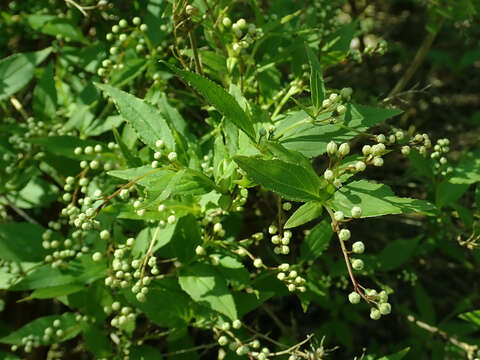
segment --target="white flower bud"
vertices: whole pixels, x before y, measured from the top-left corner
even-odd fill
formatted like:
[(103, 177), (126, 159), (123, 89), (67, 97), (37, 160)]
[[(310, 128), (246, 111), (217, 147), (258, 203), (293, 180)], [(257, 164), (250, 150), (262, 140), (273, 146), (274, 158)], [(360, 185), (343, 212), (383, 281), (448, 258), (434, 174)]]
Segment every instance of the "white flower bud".
[(341, 156), (345, 156), (349, 154), (350, 150), (349, 144), (347, 143), (342, 143), (339, 148), (338, 151)]
[(349, 87), (345, 88), (343, 88), (340, 93), (341, 97), (346, 100), (349, 101), (353, 92), (353, 89)]
[(352, 250), (354, 253), (361, 254), (364, 252), (365, 248), (364, 242), (358, 241), (352, 244)]
[(386, 138), (384, 134), (380, 134), (376, 136), (376, 141), (379, 143), (385, 143), (386, 139)]
[(366, 169), (366, 165), (363, 161), (359, 161), (355, 163), (355, 167), (356, 171), (364, 171)]
[(356, 292), (351, 292), (348, 296), (349, 302), (352, 304), (358, 304), (361, 300), (361, 299), (360, 295)]
[(168, 155), (168, 157), (169, 161), (173, 161), (172, 162), (176, 160), (177, 160), (177, 153), (175, 152), (170, 152)]
[(256, 258), (253, 263), (254, 267), (259, 268), (263, 267), (263, 262), (261, 258)]
[(353, 206), (351, 210), (351, 214), (353, 218), (360, 218), (362, 214), (362, 210), (361, 207), (357, 206)]
[(377, 167), (379, 167), (383, 166), (384, 162), (383, 158), (382, 158), (378, 156), (373, 159), (373, 165)]
[(330, 141), (327, 145), (326, 152), (327, 150), (328, 155), (333, 156), (331, 155), (335, 155), (338, 149), (338, 148), (337, 144), (333, 141)]
[(386, 315), (390, 314), (391, 310), (391, 305), (387, 302), (383, 303), (381, 303), (378, 307), (378, 309), (382, 315)]
[(338, 115), (342, 115), (345, 114), (346, 110), (346, 107), (343, 105), (341, 104), (337, 106), (336, 111)]
[(372, 147), (369, 145), (365, 145), (362, 147), (362, 151), (363, 155), (367, 156), (371, 154), (372, 150)]
[(344, 219), (344, 213), (341, 211), (336, 211), (334, 214), (334, 219), (337, 221), (343, 221)]
[(371, 308), (370, 314), (370, 318), (373, 320), (379, 320), (381, 317), (381, 312), (376, 308)]
[(332, 170), (328, 169), (326, 171), (325, 169), (324, 176), (325, 180), (330, 181), (334, 178), (334, 174)]
[(402, 145), (401, 151), (404, 156), (405, 156), (409, 155), (410, 151), (410, 147), (407, 145), (403, 146)]
[(350, 239), (351, 235), (350, 231), (347, 229), (341, 229), (338, 234), (339, 239), (343, 241), (348, 241)]
[(363, 269), (364, 265), (363, 261), (360, 259), (353, 259), (351, 264), (353, 269), (358, 271)]

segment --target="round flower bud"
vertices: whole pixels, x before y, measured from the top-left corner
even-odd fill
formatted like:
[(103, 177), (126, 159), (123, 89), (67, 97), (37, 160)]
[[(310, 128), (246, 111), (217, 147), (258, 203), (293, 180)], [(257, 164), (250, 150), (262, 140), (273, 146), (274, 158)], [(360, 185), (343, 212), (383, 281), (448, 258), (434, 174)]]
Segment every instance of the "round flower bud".
[(377, 156), (375, 157), (374, 157), (373, 161), (373, 165), (377, 167), (379, 167), (383, 166), (384, 162), (383, 158), (382, 158), (378, 156)]
[(355, 164), (355, 170), (358, 171), (364, 171), (366, 169), (366, 165), (365, 162), (361, 161), (357, 161)]
[(362, 208), (358, 206), (354, 206), (353, 208), (352, 206), (351, 212), (352, 218), (360, 218), (362, 214)]
[(132, 21), (133, 24), (136, 25), (140, 25), (141, 23), (141, 19), (138, 17), (134, 17)]
[(327, 108), (332, 104), (331, 100), (327, 99), (325, 99), (324, 101), (323, 99), (322, 106), (323, 108)]
[(167, 219), (168, 224), (172, 224), (175, 223), (176, 219), (175, 215), (170, 215)]
[(282, 264), (278, 266), (278, 269), (281, 271), (288, 271), (288, 270), (290, 266), (288, 263), (282, 263)]
[(362, 151), (363, 155), (367, 156), (371, 154), (372, 150), (372, 147), (369, 145), (365, 145), (362, 147)]
[(176, 160), (177, 160), (177, 153), (175, 152), (170, 152), (168, 155), (168, 157), (169, 161), (173, 161), (172, 162)]
[(146, 24), (141, 24), (139, 28), (140, 30), (140, 31), (144, 32), (147, 31), (148, 27)]
[(341, 97), (346, 100), (349, 101), (353, 92), (353, 89), (349, 87), (345, 88), (343, 88), (340, 92)]
[(232, 323), (232, 327), (235, 329), (240, 329), (242, 325), (241, 321), (238, 319), (234, 320)]
[(363, 261), (360, 259), (356, 259), (352, 260), (352, 267), (354, 270), (358, 270), (358, 271), (363, 269), (364, 265)]
[(103, 240), (108, 240), (110, 238), (110, 234), (108, 230), (102, 230), (100, 233), (100, 238)]
[(342, 143), (340, 146), (338, 151), (341, 156), (345, 156), (349, 154), (350, 150), (349, 144), (347, 143)]
[(403, 146), (402, 145), (401, 151), (404, 156), (405, 156), (409, 155), (410, 151), (410, 147), (407, 145)]
[(344, 219), (344, 213), (341, 211), (337, 211), (334, 213), (334, 217), (336, 221), (343, 221)]
[(205, 255), (206, 251), (205, 251), (204, 247), (203, 247), (199, 245), (195, 248), (195, 253), (199, 256)]
[(333, 180), (334, 176), (334, 174), (332, 170), (328, 169), (326, 171), (325, 169), (324, 176), (325, 180), (329, 181)]
[(239, 356), (242, 356), (248, 354), (249, 349), (248, 346), (243, 345), (239, 346), (236, 350), (236, 354)]
[(285, 280), (286, 276), (287, 275), (283, 272), (281, 272), (277, 274), (277, 279), (281, 281)]
[(331, 155), (335, 155), (338, 149), (338, 148), (337, 144), (333, 141), (330, 141), (327, 145), (326, 152), (327, 150), (328, 155), (333, 156)]
[(381, 291), (378, 295), (378, 299), (380, 303), (386, 303), (388, 300), (388, 295), (386, 291), (385, 290)]
[(338, 115), (342, 115), (345, 114), (346, 110), (346, 108), (343, 104), (337, 106), (336, 111)]
[(381, 317), (381, 312), (376, 308), (371, 308), (370, 313), (370, 318), (373, 320), (379, 320)]
[(364, 242), (358, 241), (352, 244), (352, 252), (356, 253), (357, 254), (362, 254), (364, 252), (365, 248)]
[(381, 303), (378, 307), (379, 310), (382, 315), (386, 315), (390, 314), (391, 310), (391, 306), (390, 303), (386, 302), (385, 303)]
[(222, 24), (227, 28), (231, 27), (232, 23), (231, 19), (228, 17), (224, 17), (222, 21)]
[(263, 266), (263, 262), (261, 258), (256, 258), (253, 263), (254, 267), (259, 268), (261, 268)]
[(348, 295), (348, 299), (351, 304), (358, 304), (361, 300), (361, 296), (356, 292), (352, 292)]
[(339, 239), (343, 241), (348, 241), (350, 239), (351, 235), (350, 231), (347, 229), (341, 229), (338, 234)]
[(228, 338), (226, 336), (222, 336), (218, 339), (218, 343), (220, 346), (224, 346), (228, 344)]
[(292, 207), (292, 204), (290, 202), (286, 202), (282, 204), (282, 209), (286, 211), (290, 211)]
[(376, 136), (376, 141), (379, 143), (384, 143), (386, 142), (386, 138), (384, 134), (380, 134)]
[(386, 149), (385, 145), (383, 143), (379, 143), (372, 146), (372, 152), (371, 152), (373, 156), (378, 156), (383, 154), (383, 153)]
[(92, 260), (96, 262), (101, 260), (102, 258), (102, 253), (100, 252), (95, 252), (92, 256)]
[(136, 297), (137, 301), (141, 302), (145, 302), (146, 300), (146, 295), (144, 293), (140, 292), (136, 294)]

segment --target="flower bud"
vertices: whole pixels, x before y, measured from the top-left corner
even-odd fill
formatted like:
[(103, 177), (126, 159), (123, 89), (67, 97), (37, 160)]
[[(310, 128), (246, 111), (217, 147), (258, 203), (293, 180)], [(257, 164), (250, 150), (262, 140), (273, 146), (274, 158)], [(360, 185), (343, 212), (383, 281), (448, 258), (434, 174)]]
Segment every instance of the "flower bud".
[(364, 252), (365, 248), (364, 242), (358, 241), (352, 244), (352, 252), (356, 253), (357, 254), (362, 254)]
[(345, 88), (343, 88), (340, 93), (341, 97), (347, 101), (349, 101), (353, 92), (353, 89), (349, 87)]
[(402, 145), (401, 151), (404, 156), (405, 156), (409, 155), (410, 151), (410, 147), (407, 145), (403, 146)]
[(338, 151), (341, 156), (345, 156), (349, 154), (350, 150), (349, 144), (347, 143), (342, 143), (339, 148)]
[(335, 155), (338, 149), (337, 145), (334, 141), (330, 141), (327, 145), (326, 152), (327, 150), (328, 155), (331, 155), (329, 156)]
[(372, 150), (371, 146), (369, 145), (365, 145), (362, 147), (362, 151), (363, 155), (367, 156), (371, 154)]
[(387, 302), (383, 303), (381, 303), (378, 307), (379, 310), (382, 315), (386, 315), (390, 314), (391, 310), (391, 305)]
[(361, 299), (360, 295), (356, 292), (351, 292), (348, 296), (349, 302), (352, 304), (357, 304), (359, 303)]
[(383, 166), (384, 162), (383, 158), (382, 158), (378, 156), (373, 159), (373, 165), (377, 167), (379, 167)]
[(361, 207), (357, 206), (353, 206), (351, 210), (351, 214), (353, 218), (360, 218), (362, 214), (362, 210)]
[(359, 161), (355, 163), (355, 170), (358, 171), (364, 171), (366, 169), (366, 165), (363, 161)]
[(328, 169), (326, 171), (325, 169), (324, 176), (325, 180), (330, 181), (334, 178), (334, 174), (332, 170)]
[(337, 211), (334, 213), (334, 217), (336, 221), (343, 221), (344, 219), (344, 213), (341, 211)]
[(352, 267), (353, 269), (358, 271), (363, 269), (364, 265), (363, 261), (360, 259), (353, 259), (352, 262)]
[(350, 239), (351, 235), (350, 231), (347, 229), (341, 229), (338, 234), (339, 239), (343, 241), (348, 241)]
[(371, 308), (370, 314), (370, 318), (373, 320), (377, 320), (381, 318), (381, 312), (376, 308)]

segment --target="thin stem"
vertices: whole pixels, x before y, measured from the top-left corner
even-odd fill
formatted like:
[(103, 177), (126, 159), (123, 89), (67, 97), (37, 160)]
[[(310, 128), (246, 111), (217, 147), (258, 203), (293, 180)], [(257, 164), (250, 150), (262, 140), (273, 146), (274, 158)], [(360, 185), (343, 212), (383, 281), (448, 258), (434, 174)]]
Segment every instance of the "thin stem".
[(161, 229), (160, 225), (159, 227), (158, 225), (153, 236), (146, 254), (143, 260), (141, 270), (141, 274), (140, 279), (143, 279), (145, 271), (145, 270), (148, 260), (152, 254), (154, 245), (158, 236), (158, 234)]
[[(392, 98), (403, 90), (411, 79), (415, 73), (424, 61), (425, 57), (427, 53), (431, 47), (439, 31), (438, 30), (434, 33), (428, 32), (416, 54), (414, 59), (410, 66), (394, 87), (389, 94), (387, 98)], [(438, 26), (440, 27), (443, 21), (443, 19)]]
[(198, 52), (198, 50), (195, 38), (193, 34), (193, 30), (192, 30), (188, 32), (188, 35), (193, 52), (195, 65), (195, 71), (200, 74), (203, 75), (202, 65), (201, 64)]
[(270, 356), (278, 356), (290, 353), (296, 350), (306, 343), (309, 342), (314, 335), (315, 334), (309, 334), (304, 340), (295, 345), (294, 345), (287, 349), (279, 352), (272, 353)]
[(41, 225), (36, 220), (31, 217), (25, 212), (21, 209), (15, 206), (5, 194), (4, 198), (5, 198), (7, 202), (9, 207), (13, 210), (19, 215), (29, 222), (37, 225)]

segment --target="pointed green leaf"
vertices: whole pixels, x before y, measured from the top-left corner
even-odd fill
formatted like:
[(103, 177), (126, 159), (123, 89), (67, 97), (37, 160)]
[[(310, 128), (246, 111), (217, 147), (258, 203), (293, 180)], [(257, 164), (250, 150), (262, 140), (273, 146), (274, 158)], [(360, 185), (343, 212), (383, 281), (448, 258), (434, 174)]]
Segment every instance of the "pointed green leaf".
[(325, 97), (325, 89), (322, 72), (321, 66), (319, 61), (317, 57), (309, 47), (305, 45), (306, 50), (310, 65), (311, 70), (310, 81), (310, 86), (312, 103), (316, 110), (320, 109), (320, 108)]
[(21, 89), (33, 78), (35, 67), (49, 55), (52, 49), (50, 47), (34, 53), (18, 53), (2, 59), (0, 59), (0, 101), (5, 99), (12, 95)]
[(387, 185), (374, 183), (363, 180), (359, 181), (351, 182), (335, 192), (331, 201), (331, 205), (337, 210), (343, 211), (346, 216), (351, 216), (351, 208), (354, 206), (360, 206), (362, 209), (362, 218), (378, 216), (390, 214), (397, 214), (415, 212), (419, 212), (427, 214), (433, 214), (435, 207), (426, 201), (410, 198), (397, 197)]
[(46, 121), (50, 121), (56, 116), (57, 96), (54, 78), (54, 71), (53, 64), (54, 63), (50, 62), (43, 72), (42, 76), (39, 81), (34, 91), (33, 96), (33, 107), (35, 115), (41, 120)]
[(256, 138), (254, 129), (251, 121), (243, 110), (233, 96), (228, 93), (225, 89), (212, 81), (204, 77), (194, 73), (179, 69), (172, 65), (167, 63), (164, 63), (168, 68), (187, 82), (201, 94), (211, 104), (223, 115), (231, 120), (236, 126), (242, 130), (253, 140)]
[(47, 254), (46, 250), (42, 247), (42, 233), (46, 230), (39, 225), (23, 222), (12, 222), (8, 223), (0, 224), (0, 258), (5, 260), (14, 261), (27, 261), (31, 262), (42, 261)]
[(318, 217), (322, 214), (323, 208), (323, 203), (311, 201), (304, 204), (297, 209), (290, 217), (287, 221), (284, 226), (285, 229), (297, 227), (306, 223)]
[(302, 244), (301, 249), (301, 259), (304, 261), (314, 260), (324, 252), (328, 248), (333, 232), (332, 228), (329, 221), (324, 220), (315, 226), (305, 238)]
[(279, 160), (265, 160), (259, 157), (234, 156), (234, 160), (243, 170), (247, 172), (248, 176), (258, 184), (277, 193), (284, 198), (296, 201), (302, 201), (321, 200), (319, 194), (321, 183), (317, 175), (301, 166)]
[(192, 299), (197, 302), (221, 313), (227, 316), (232, 320), (237, 319), (237, 312), (233, 296), (229, 291), (225, 279), (218, 271), (215, 267), (205, 264), (196, 263), (185, 268), (180, 274), (178, 280), (182, 289), (189, 294)]
[(96, 83), (95, 85), (109, 95), (114, 101), (120, 114), (130, 123), (144, 143), (148, 145), (153, 149), (157, 149), (155, 145), (156, 141), (162, 139), (165, 143), (168, 149), (174, 150), (175, 146), (175, 141), (171, 131), (166, 121), (162, 116), (158, 109), (142, 100), (134, 96), (116, 88), (103, 84)]

